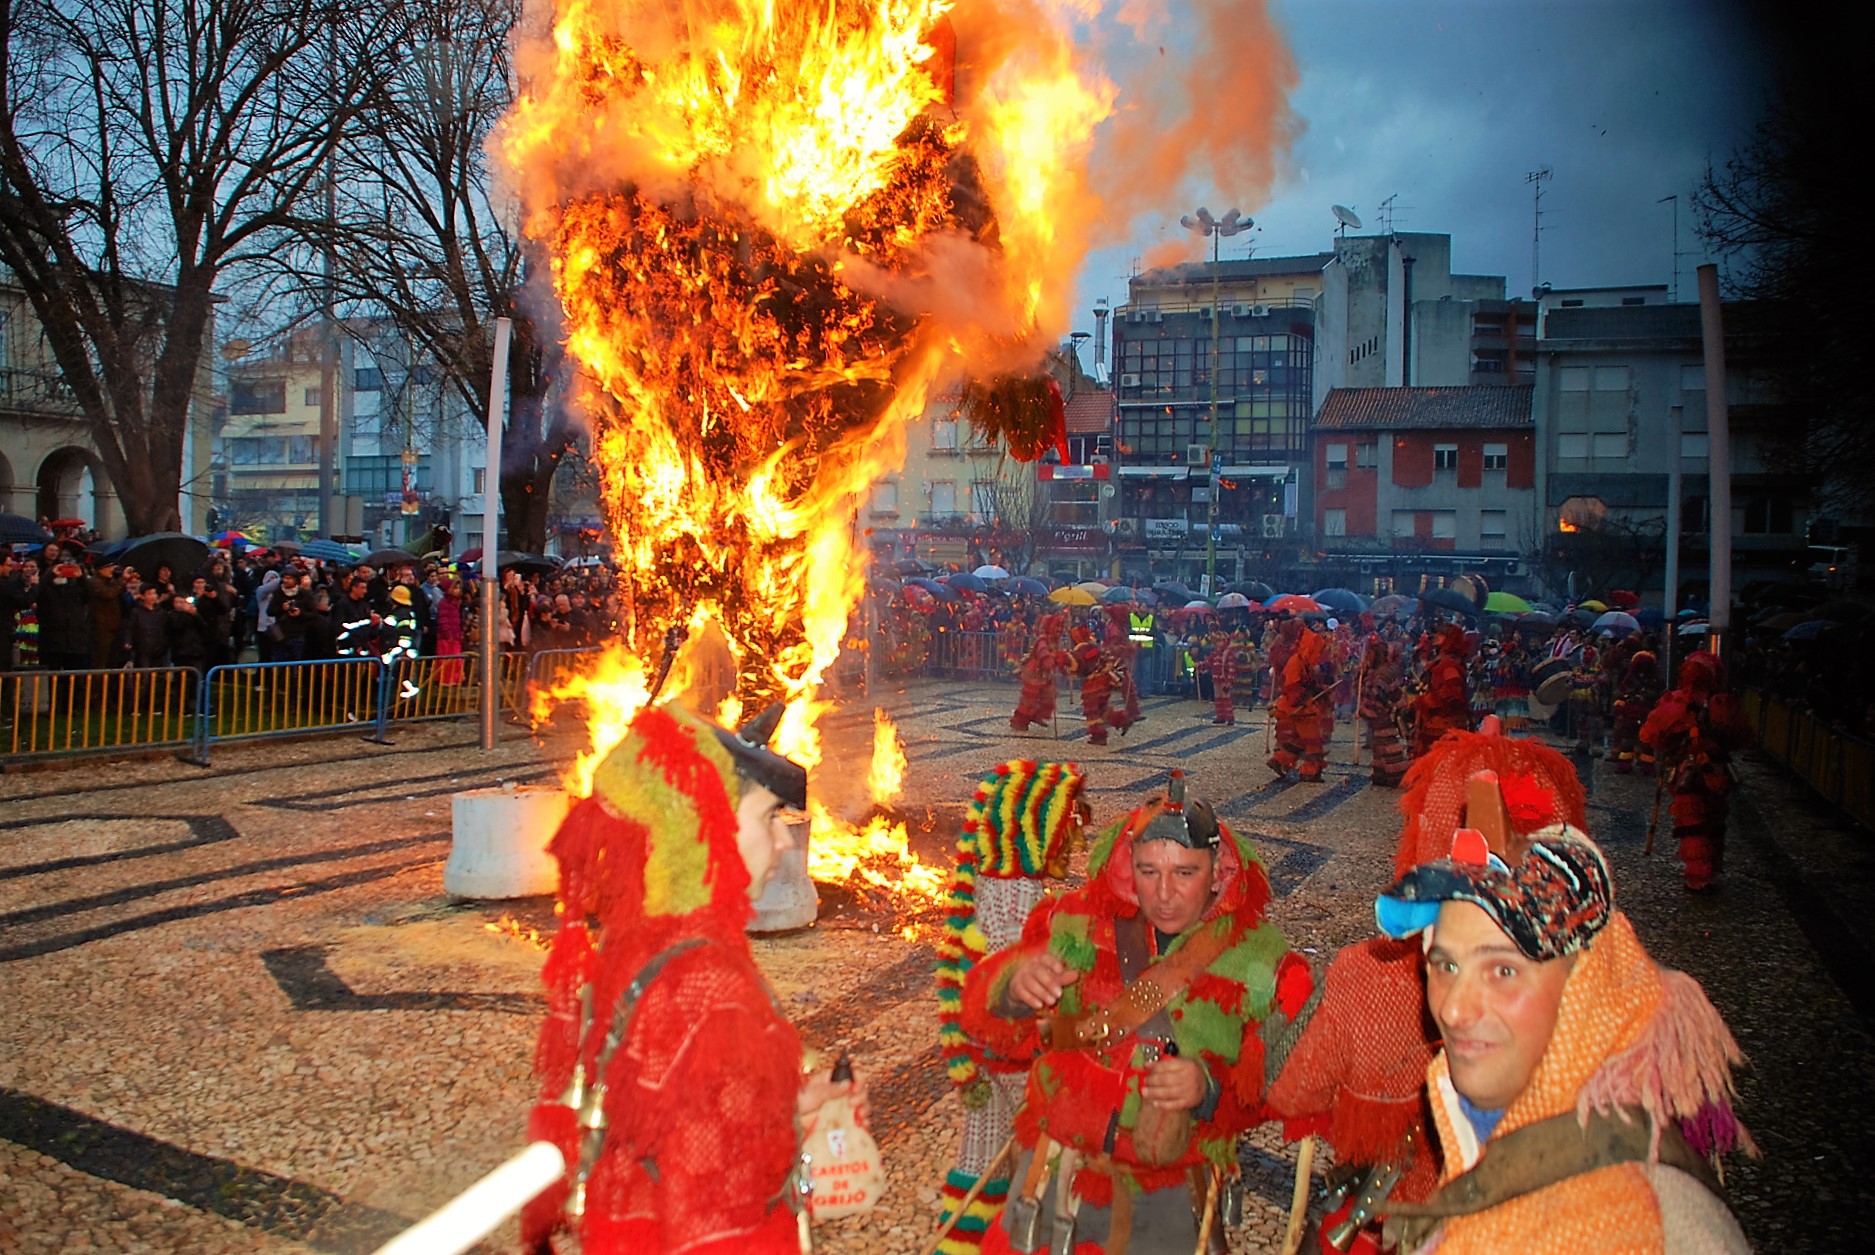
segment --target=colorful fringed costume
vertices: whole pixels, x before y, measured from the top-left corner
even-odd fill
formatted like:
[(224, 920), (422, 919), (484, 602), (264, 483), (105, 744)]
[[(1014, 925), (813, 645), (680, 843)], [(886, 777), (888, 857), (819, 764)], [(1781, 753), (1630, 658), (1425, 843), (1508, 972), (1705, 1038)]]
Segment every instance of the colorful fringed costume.
[(1422, 757), (1445, 733), (1456, 730), (1467, 731), (1471, 728), (1470, 697), (1467, 678), (1465, 633), (1455, 625), (1448, 625), (1438, 637), (1438, 654), (1427, 667), (1422, 691), (1416, 700), (1413, 757)]
[(1231, 633), (1231, 645), (1234, 652), (1233, 715), (1238, 708), (1247, 712), (1256, 706), (1260, 663), (1255, 637), (1248, 627), (1240, 627)]
[(1722, 663), (1713, 655), (1703, 651), (1688, 656), (1681, 666), (1680, 686), (1662, 698), (1639, 732), (1641, 742), (1655, 750), (1670, 793), (1674, 829), (1687, 887), (1696, 891), (1708, 889), (1722, 869), (1725, 826), (1734, 782), (1730, 755), (1749, 746), (1753, 734), (1736, 699), (1724, 687)]
[[(1046, 879), (1064, 877), (1081, 821), (1083, 774), (1075, 764), (1018, 760), (1001, 764), (977, 786), (957, 847), (957, 864), (947, 903), (947, 926), (939, 943), (937, 973), (941, 1046), (951, 1081), (960, 1091), (964, 1108), (964, 1129), (957, 1161), (943, 1187), (944, 1219), (954, 1212), (1009, 1137), (1031, 1055), (1001, 1056), (970, 1037), (961, 1024), (961, 996), (965, 978), (978, 962), (1018, 941), (1030, 912), (1044, 898)], [(1010, 1163), (1005, 1159), (939, 1248), (948, 1255), (969, 1255), (980, 1247), (983, 1233), (996, 1219), (1008, 1190)]]
[(1578, 656), (1570, 673), (1568, 696), (1569, 720), (1576, 739), (1576, 752), (1597, 754), (1601, 751), (1604, 728), (1603, 697), (1605, 678), (1600, 661), (1600, 652), (1593, 646), (1585, 646)]
[(1506, 736), (1489, 727), (1482, 731), (1450, 733), (1408, 769), (1398, 807), (1406, 819), (1394, 862), (1395, 875), (1403, 875), (1414, 867), (1446, 856), (1455, 831), (1466, 824), (1467, 792), (1471, 778), (1484, 770), (1495, 773), (1502, 789), (1513, 833), (1528, 834), (1561, 820), (1579, 828), (1585, 823), (1587, 796), (1575, 768), (1565, 756), (1539, 741)]
[[(521, 1226), (527, 1250), (544, 1252), (557, 1229), (575, 1229), (586, 1255), (641, 1255), (652, 1252), (796, 1255), (798, 1221), (787, 1200), (799, 1145), (796, 1118), (803, 1048), (757, 969), (743, 930), (751, 913), (749, 873), (737, 846), (737, 781), (732, 761), (705, 723), (669, 705), (645, 709), (595, 773), (593, 795), (575, 804), (549, 846), (559, 868), (561, 923), (544, 965), (548, 1010), (535, 1053), (540, 1096), (529, 1121), (530, 1138), (555, 1142), (566, 1156), (568, 1175), (527, 1205)], [(627, 986), (654, 971), (635, 999)]]
[(1271, 710), (1275, 725), (1276, 748), (1267, 765), (1281, 776), (1294, 769), (1303, 781), (1320, 781), (1326, 760), (1326, 747), (1333, 734), (1334, 716), (1332, 705), (1333, 668), (1328, 656), (1328, 638), (1318, 632), (1301, 631), (1284, 663), (1280, 692)]
[[(1281, 932), (1264, 917), (1270, 893), (1267, 875), (1248, 842), (1222, 827), (1216, 855), (1221, 887), (1199, 921), (1161, 947), (1140, 906), (1133, 873), (1134, 839), (1169, 805), (1160, 800), (1105, 831), (1091, 849), (1087, 884), (1034, 911), (1019, 944), (979, 962), (964, 984), (963, 1026), (1007, 1058), (1039, 1051), (1015, 1125), (1024, 1171), (1044, 1142), (1064, 1151), (1070, 1193), (1081, 1201), (1074, 1227), (1077, 1252), (1189, 1252), (1197, 1237), (1189, 1191), (1209, 1167), (1232, 1174), (1237, 1136), (1263, 1118), (1264, 1058), (1256, 1026), (1276, 1005), (1278, 968), (1287, 953)], [(1011, 1004), (1007, 992), (1017, 964), (1030, 956), (1051, 953), (1079, 975), (1062, 994), (1054, 1022), (1115, 1003), (1126, 986), (1119, 954), (1121, 928), (1143, 932), (1148, 973), (1172, 963), (1188, 945), (1215, 956), (1171, 997), (1160, 1017), (1077, 1048), (1041, 1043), (1037, 1019)], [(1144, 1073), (1167, 1049), (1154, 1024), (1164, 1022), (1181, 1058), (1201, 1063), (1214, 1083), (1215, 1106), (1193, 1120), (1189, 1141), (1152, 1163), (1134, 1139), (1148, 1107), (1138, 1092)], [(984, 1239), (986, 1253), (1012, 1250), (1006, 1227), (999, 1225)]]
[(1032, 725), (1052, 724), (1056, 708), (1056, 673), (1067, 661), (1061, 649), (1064, 618), (1060, 613), (1043, 615), (1036, 625), (1035, 639), (1021, 667), (1018, 705), (1010, 720), (1012, 730), (1022, 732)]
[(1644, 774), (1652, 775), (1655, 768), (1655, 757), (1652, 747), (1640, 742), (1640, 730), (1662, 695), (1662, 683), (1659, 675), (1656, 656), (1651, 651), (1639, 650), (1629, 658), (1623, 676), (1614, 693), (1611, 744), (1614, 771), (1628, 775), (1638, 765)]
[(1235, 723), (1235, 704), (1237, 684), (1237, 656), (1229, 635), (1222, 631), (1214, 629), (1207, 635), (1205, 644), (1206, 652), (1204, 663), (1212, 682), (1214, 710), (1214, 724), (1231, 725)]
[(1369, 639), (1359, 686), (1359, 715), (1367, 725), (1372, 756), (1371, 782), (1382, 787), (1398, 787), (1408, 769), (1408, 760), (1398, 721), (1403, 694), (1404, 679), (1399, 646), (1378, 637)]
[(1123, 710), (1116, 711), (1111, 708), (1113, 699), (1124, 679), (1118, 657), (1097, 643), (1088, 628), (1078, 627), (1072, 631), (1069, 663), (1071, 672), (1079, 678), (1083, 714), (1090, 742), (1096, 745), (1107, 745), (1109, 728), (1127, 729), (1133, 723)]

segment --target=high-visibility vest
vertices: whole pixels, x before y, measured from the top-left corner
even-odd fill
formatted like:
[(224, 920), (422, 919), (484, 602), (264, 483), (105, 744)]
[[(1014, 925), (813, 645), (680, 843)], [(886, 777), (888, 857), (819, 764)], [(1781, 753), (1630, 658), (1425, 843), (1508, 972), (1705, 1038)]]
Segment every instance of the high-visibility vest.
[(1150, 612), (1131, 612), (1129, 616), (1130, 624), (1129, 640), (1143, 648), (1151, 648), (1154, 644), (1154, 615)]

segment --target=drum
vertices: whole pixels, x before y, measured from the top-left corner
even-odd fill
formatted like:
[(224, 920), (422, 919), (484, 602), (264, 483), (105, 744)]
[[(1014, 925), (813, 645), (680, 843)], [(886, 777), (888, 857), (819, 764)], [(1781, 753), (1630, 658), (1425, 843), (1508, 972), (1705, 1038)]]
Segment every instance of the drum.
[(1564, 661), (1562, 669), (1539, 681), (1534, 691), (1534, 695), (1537, 701), (1546, 706), (1557, 707), (1567, 701), (1571, 687), (1571, 670)]

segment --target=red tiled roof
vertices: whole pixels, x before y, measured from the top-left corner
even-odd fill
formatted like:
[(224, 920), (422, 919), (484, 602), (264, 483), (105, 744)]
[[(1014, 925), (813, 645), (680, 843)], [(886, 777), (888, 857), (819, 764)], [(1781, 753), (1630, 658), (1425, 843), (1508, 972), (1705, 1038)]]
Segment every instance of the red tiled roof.
[(1531, 428), (1534, 424), (1532, 410), (1533, 386), (1484, 386), (1428, 387), (1336, 388), (1329, 393), (1315, 422), (1316, 430), (1390, 430), (1499, 429)]
[(1078, 392), (1067, 400), (1065, 410), (1065, 428), (1069, 434), (1097, 434), (1107, 432), (1112, 426), (1114, 410), (1114, 395), (1111, 391), (1089, 389)]

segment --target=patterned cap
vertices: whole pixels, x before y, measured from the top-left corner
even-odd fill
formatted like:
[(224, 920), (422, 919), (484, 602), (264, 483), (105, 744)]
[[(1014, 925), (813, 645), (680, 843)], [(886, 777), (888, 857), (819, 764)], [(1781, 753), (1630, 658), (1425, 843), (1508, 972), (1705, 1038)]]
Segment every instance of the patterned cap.
[(1586, 948), (1613, 915), (1613, 884), (1602, 852), (1579, 830), (1560, 824), (1537, 834), (1515, 869), (1486, 850), (1481, 836), (1468, 830), (1459, 832), (1452, 857), (1414, 867), (1375, 900), (1376, 921), (1383, 932), (1398, 939), (1413, 935), (1433, 925), (1444, 901), (1468, 901), (1485, 910), (1520, 950), (1534, 960), (1556, 959)]

